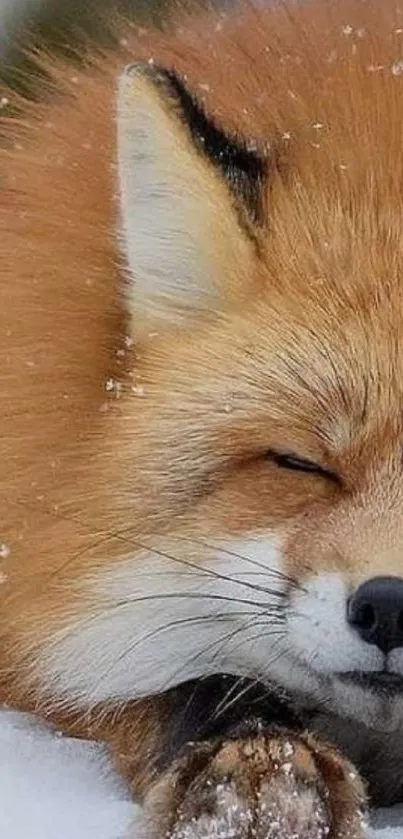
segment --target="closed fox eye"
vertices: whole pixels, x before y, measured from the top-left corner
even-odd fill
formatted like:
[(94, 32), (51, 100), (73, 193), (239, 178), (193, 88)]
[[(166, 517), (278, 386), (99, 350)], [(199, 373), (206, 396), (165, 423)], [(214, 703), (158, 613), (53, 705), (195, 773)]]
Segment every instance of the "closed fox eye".
[(340, 484), (342, 479), (334, 472), (309, 459), (303, 458), (288, 452), (278, 452), (271, 449), (265, 453), (265, 458), (281, 469), (285, 469), (318, 475), (335, 483)]

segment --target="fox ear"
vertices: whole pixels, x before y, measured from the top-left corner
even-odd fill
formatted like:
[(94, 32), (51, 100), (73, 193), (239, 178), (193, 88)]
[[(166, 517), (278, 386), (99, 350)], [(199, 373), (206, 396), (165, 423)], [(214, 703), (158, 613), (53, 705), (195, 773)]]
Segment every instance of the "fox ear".
[(129, 308), (139, 329), (175, 325), (194, 319), (201, 312), (219, 312), (242, 277), (244, 294), (252, 250), (251, 236), (245, 232), (259, 216), (264, 164), (255, 152), (228, 137), (208, 119), (176, 75), (153, 66), (141, 64), (128, 67), (120, 78), (117, 103), (118, 153), (122, 247), (127, 268)]

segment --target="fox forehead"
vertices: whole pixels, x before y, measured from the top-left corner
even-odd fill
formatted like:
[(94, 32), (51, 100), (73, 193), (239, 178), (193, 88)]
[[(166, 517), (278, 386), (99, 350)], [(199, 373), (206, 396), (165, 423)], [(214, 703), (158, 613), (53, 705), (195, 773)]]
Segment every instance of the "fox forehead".
[[(251, 433), (254, 425), (257, 445), (267, 440), (269, 427), (289, 438), (291, 434), (302, 444), (328, 448), (336, 454), (373, 455), (375, 443), (381, 456), (386, 442), (395, 444), (402, 434), (403, 402), (402, 344), (403, 328), (400, 316), (400, 283), (396, 279), (396, 296), (390, 291), (371, 297), (371, 290), (360, 307), (354, 293), (354, 278), (344, 277), (344, 286), (350, 288), (350, 295), (344, 295), (333, 276), (315, 285), (308, 274), (290, 280), (286, 274), (279, 277), (277, 287), (273, 282), (273, 274), (269, 271), (266, 289), (243, 304), (243, 311), (228, 311), (218, 325), (188, 336), (172, 346), (160, 345), (157, 338), (144, 371), (156, 389), (156, 398), (163, 397), (169, 375), (169, 410), (174, 416), (178, 398), (182, 398), (181, 412), (187, 420), (204, 409), (205, 429), (218, 418), (226, 433), (231, 424)], [(303, 274), (302, 256), (298, 267)]]

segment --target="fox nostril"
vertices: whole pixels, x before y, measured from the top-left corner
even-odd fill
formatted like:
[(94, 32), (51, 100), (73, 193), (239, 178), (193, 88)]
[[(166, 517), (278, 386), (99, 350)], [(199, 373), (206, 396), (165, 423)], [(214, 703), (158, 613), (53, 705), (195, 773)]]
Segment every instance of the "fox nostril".
[(376, 616), (375, 611), (373, 607), (370, 603), (364, 603), (359, 606), (351, 620), (351, 623), (355, 625), (359, 629), (370, 631), (375, 629), (376, 623)]

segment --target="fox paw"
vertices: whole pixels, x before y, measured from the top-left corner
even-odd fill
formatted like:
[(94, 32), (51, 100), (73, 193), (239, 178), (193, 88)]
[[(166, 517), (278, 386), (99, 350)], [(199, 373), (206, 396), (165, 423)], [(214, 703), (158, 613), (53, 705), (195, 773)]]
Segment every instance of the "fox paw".
[(172, 765), (168, 773), (156, 783), (147, 796), (144, 809), (145, 836), (149, 839), (290, 839), (362, 839), (364, 835), (363, 817), (364, 793), (360, 779), (352, 766), (333, 749), (318, 743), (309, 735), (298, 736), (287, 732), (271, 731), (239, 739), (193, 745), (186, 756)]

